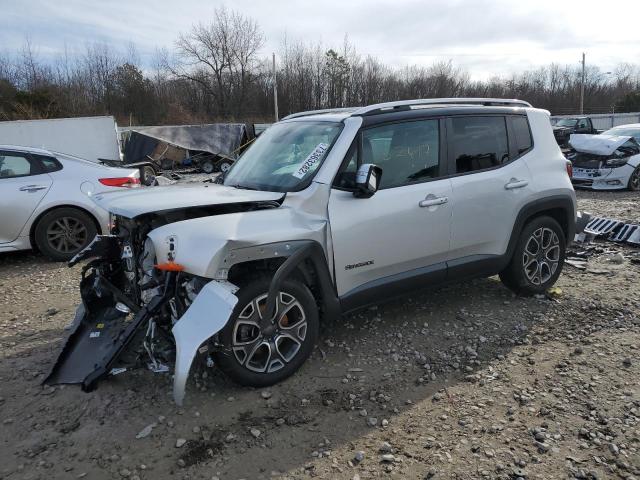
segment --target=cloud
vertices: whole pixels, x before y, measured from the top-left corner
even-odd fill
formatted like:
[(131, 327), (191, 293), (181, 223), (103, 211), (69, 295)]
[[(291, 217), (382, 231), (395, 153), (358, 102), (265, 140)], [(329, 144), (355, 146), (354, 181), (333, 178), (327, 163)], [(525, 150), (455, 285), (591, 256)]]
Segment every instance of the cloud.
[[(551, 62), (577, 64), (582, 51), (588, 51), (588, 62), (609, 71), (616, 63), (637, 61), (640, 57), (640, 31), (627, 19), (640, 18), (640, 2), (633, 0), (619, 2), (616, 9), (603, 7), (600, 1), (584, 0), (579, 3), (538, 0), (534, 2), (515, 2), (507, 0), (330, 0), (315, 2), (297, 0), (235, 0), (225, 5), (254, 18), (263, 29), (266, 39), (263, 53), (277, 52), (285, 36), (290, 40), (341, 47), (346, 34), (359, 53), (375, 56), (392, 65), (401, 66), (414, 63), (427, 65), (436, 60), (450, 60), (470, 71), (473, 77), (510, 74), (515, 71), (534, 68)], [(191, 0), (170, 1), (166, 0), (112, 0), (108, 1), (70, 0), (55, 2), (48, 0), (23, 0), (19, 2), (1, 1), (4, 21), (0, 34), (0, 49), (14, 51), (20, 48), (27, 35), (45, 58), (67, 50), (78, 53), (88, 44), (96, 41), (109, 43), (123, 51), (129, 43), (135, 44), (143, 62), (150, 62), (156, 47), (171, 47), (179, 32), (188, 30), (194, 23), (211, 20), (215, 7), (223, 6), (223, 2)]]

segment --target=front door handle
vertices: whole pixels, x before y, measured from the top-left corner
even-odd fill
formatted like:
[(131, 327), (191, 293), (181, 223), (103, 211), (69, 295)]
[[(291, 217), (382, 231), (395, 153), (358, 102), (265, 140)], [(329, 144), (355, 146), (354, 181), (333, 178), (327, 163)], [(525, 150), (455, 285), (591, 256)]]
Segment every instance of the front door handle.
[(427, 207), (436, 206), (444, 204), (448, 202), (448, 197), (436, 197), (432, 195), (427, 196), (424, 200), (423, 200), (419, 202), (419, 206), (422, 207)]
[(518, 180), (514, 178), (513, 178), (506, 184), (505, 184), (504, 188), (508, 190), (526, 187), (528, 185), (528, 181), (524, 180)]
[(20, 187), (19, 190), (21, 191), (34, 192), (48, 188), (46, 185), (25, 185), (27, 186)]

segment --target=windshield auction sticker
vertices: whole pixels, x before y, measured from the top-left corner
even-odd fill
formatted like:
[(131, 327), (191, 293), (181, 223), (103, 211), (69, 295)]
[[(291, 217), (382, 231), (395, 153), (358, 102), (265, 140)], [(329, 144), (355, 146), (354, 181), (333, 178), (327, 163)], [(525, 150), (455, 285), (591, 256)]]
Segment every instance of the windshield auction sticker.
[(328, 144), (324, 143), (319, 143), (315, 148), (304, 161), (301, 165), (292, 175), (297, 178), (301, 179), (310, 171), (314, 170), (319, 161), (323, 158), (324, 154), (328, 148)]

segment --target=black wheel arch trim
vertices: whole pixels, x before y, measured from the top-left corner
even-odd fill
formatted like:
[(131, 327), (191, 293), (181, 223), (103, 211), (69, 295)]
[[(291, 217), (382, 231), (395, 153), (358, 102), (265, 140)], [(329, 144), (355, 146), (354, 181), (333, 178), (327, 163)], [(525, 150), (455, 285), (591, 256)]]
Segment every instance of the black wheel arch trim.
[[(268, 250), (277, 250), (280, 257), (287, 258), (277, 269), (271, 281), (267, 297), (266, 312), (271, 312), (262, 316), (269, 321), (275, 314), (276, 296), (285, 279), (289, 278), (295, 271), (301, 271), (305, 279), (307, 275), (305, 264), (308, 260), (315, 269), (317, 286), (320, 290), (322, 303), (326, 315), (331, 318), (341, 316), (341, 310), (334, 282), (329, 270), (329, 264), (323, 248), (316, 240), (296, 240), (289, 242), (278, 242), (271, 247), (276, 245), (280, 248)], [(234, 262), (234, 264), (241, 264), (255, 259), (276, 258), (267, 252), (267, 255), (257, 257), (247, 256), (240, 261)]]
[(505, 256), (506, 260), (505, 266), (511, 258), (515, 249), (521, 233), (526, 223), (533, 218), (547, 212), (561, 210), (564, 215), (564, 221), (559, 222), (565, 234), (566, 245), (569, 245), (575, 236), (576, 226), (576, 217), (577, 213), (573, 196), (568, 195), (553, 195), (529, 202), (522, 207), (516, 218), (511, 235)]

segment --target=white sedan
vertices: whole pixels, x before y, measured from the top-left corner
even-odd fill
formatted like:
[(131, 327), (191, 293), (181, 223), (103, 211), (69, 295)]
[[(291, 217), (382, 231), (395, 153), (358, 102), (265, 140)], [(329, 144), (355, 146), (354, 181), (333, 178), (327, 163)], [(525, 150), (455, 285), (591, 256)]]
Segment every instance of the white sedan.
[(91, 199), (92, 195), (120, 188), (140, 187), (139, 171), (135, 169), (114, 168), (66, 155), (45, 150), (26, 147), (0, 145), (0, 252), (5, 252), (35, 248), (51, 259), (58, 261), (68, 260), (87, 245), (99, 233), (108, 233), (109, 213), (97, 206)]
[(628, 134), (624, 135), (616, 135), (606, 132), (599, 135), (572, 134), (569, 141), (572, 150), (566, 154), (566, 158), (572, 162), (572, 183), (579, 188), (589, 188), (595, 190), (605, 190), (628, 189), (634, 191), (640, 190), (640, 145), (634, 137)]

